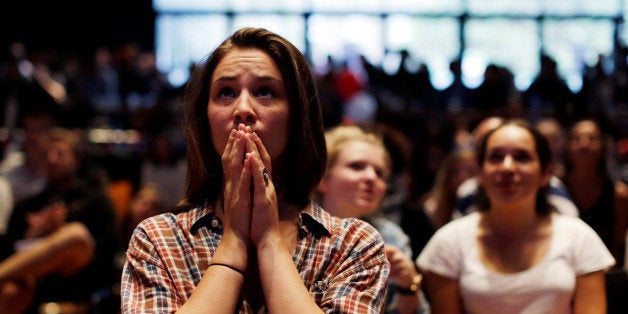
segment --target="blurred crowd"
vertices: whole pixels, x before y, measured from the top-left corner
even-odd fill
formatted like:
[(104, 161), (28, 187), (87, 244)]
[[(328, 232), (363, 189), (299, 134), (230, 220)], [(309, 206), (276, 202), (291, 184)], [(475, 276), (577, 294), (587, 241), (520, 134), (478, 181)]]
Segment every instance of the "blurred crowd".
[[(399, 52), (401, 59), (398, 70), (391, 74), (362, 56), (357, 64), (329, 58), (328, 66), (316, 72), (326, 128), (347, 124), (374, 124), (383, 132), (393, 163), (382, 211), (403, 228), (410, 238), (414, 260), (434, 231), (462, 213), (456, 212), (463, 182), (478, 173), (473, 148), (487, 118), (523, 118), (535, 124), (551, 141), (555, 166), (555, 176), (581, 217), (592, 224), (616, 259), (619, 269), (624, 265), (628, 208), (612, 209), (612, 201), (616, 184), (628, 184), (628, 67), (625, 49), (620, 49), (610, 72), (604, 65), (604, 56), (593, 66), (582, 69), (582, 90), (572, 92), (558, 72), (555, 60), (542, 55), (540, 73), (526, 90), (517, 89), (510, 69), (492, 64), (487, 66), (482, 84), (471, 89), (463, 84), (460, 60), (451, 61), (452, 84), (441, 91), (431, 83), (429, 69), (406, 51)], [(7, 234), (13, 210), (24, 206), (23, 201), (46, 190), (50, 180), (46, 159), (50, 153), (48, 131), (59, 128), (73, 130), (84, 142), (80, 176), (96, 189), (101, 189), (111, 202), (117, 239), (113, 268), (120, 270), (125, 246), (135, 225), (144, 218), (174, 208), (181, 196), (186, 169), (184, 137), (180, 128), (182, 118), (179, 98), (182, 87), (173, 87), (156, 67), (154, 51), (142, 49), (134, 44), (96, 49), (90, 58), (55, 54), (48, 50), (31, 51), (20, 42), (7, 47), (9, 60), (0, 60), (0, 197), (0, 234)], [(583, 197), (593, 190), (598, 197)], [(1, 258), (12, 254), (8, 249)], [(115, 295), (115, 282), (110, 293)]]

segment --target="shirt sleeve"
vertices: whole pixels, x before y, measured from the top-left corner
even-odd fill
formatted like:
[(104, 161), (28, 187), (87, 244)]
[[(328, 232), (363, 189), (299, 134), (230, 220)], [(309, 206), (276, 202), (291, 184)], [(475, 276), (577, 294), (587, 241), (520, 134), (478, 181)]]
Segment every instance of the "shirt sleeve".
[(386, 257), (383, 238), (375, 228), (364, 222), (353, 221), (349, 225), (343, 226), (340, 237), (335, 240), (342, 244), (333, 251), (332, 256), (327, 257), (330, 264), (327, 271), (330, 279), (326, 282), (320, 281), (315, 284), (315, 288), (322, 293), (318, 296), (314, 295), (315, 300), (320, 298), (318, 303), (326, 313), (382, 313), (386, 299), (387, 283), (390, 267)]
[(570, 242), (573, 248), (573, 263), (577, 275), (581, 275), (601, 270), (607, 270), (616, 263), (612, 255), (596, 232), (587, 224), (577, 218), (572, 218), (574, 230), (571, 233), (573, 237)]
[(182, 302), (174, 295), (175, 291), (165, 267), (161, 261), (157, 256), (157, 251), (145, 231), (137, 227), (130, 241), (122, 276), (121, 294), (122, 306), (122, 313), (170, 313), (182, 306)]
[(451, 279), (459, 278), (462, 267), (462, 261), (463, 261), (461, 248), (463, 237), (458, 234), (461, 220), (456, 220), (440, 228), (428, 242), (418, 257), (416, 263), (423, 272), (432, 272)]

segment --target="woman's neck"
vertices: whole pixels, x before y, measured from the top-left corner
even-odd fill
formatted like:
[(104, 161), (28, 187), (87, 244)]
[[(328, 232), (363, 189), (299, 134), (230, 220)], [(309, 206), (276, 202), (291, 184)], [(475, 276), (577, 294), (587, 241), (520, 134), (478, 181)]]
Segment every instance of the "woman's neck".
[(539, 220), (539, 216), (536, 212), (534, 204), (530, 205), (520, 206), (515, 207), (495, 206), (486, 211), (484, 215), (485, 221), (490, 229), (496, 231), (501, 234), (516, 234), (527, 230), (535, 225)]

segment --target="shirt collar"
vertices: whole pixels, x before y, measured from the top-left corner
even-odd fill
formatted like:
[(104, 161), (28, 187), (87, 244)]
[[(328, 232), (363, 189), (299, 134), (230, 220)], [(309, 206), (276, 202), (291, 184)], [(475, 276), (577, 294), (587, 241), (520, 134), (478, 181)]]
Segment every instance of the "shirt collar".
[(191, 209), (188, 213), (188, 219), (190, 219), (190, 233), (195, 234), (201, 227), (216, 228), (222, 229), (222, 225), (221, 221), (218, 225), (212, 225), (212, 221), (219, 220), (213, 207), (205, 206), (197, 207)]
[(299, 228), (305, 228), (311, 232), (323, 232), (327, 235), (331, 235), (334, 229), (332, 216), (319, 205), (312, 201), (301, 214), (300, 217)]
[[(331, 235), (333, 230), (333, 220), (331, 215), (325, 211), (316, 202), (311, 202), (301, 213), (299, 219), (299, 230), (315, 233), (323, 232), (327, 235)], [(189, 224), (191, 233), (196, 233), (201, 227), (216, 228), (222, 229), (222, 223), (216, 215), (216, 212), (214, 208), (209, 206), (201, 206), (190, 209), (188, 213)], [(220, 222), (217, 226), (211, 223), (216, 220)]]

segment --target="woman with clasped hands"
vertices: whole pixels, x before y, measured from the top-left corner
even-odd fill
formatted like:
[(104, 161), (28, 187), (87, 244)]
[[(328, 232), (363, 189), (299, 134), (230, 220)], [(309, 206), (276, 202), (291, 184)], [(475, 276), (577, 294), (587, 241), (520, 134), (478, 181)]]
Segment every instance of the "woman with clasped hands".
[(424, 272), (426, 292), (433, 313), (588, 313), (606, 313), (604, 272), (616, 262), (596, 232), (577, 217), (557, 214), (545, 200), (551, 173), (551, 152), (546, 138), (523, 120), (511, 120), (489, 132), (478, 145), (477, 157), (480, 168), (480, 188), (478, 196), (478, 211), (448, 223), (435, 233), (417, 259), (418, 266)]
[(281, 37), (264, 29), (245, 28), (238, 31), (220, 45), (194, 73), (186, 92), (187, 119), (188, 167), (184, 198), (178, 211), (151, 217), (139, 224), (130, 241), (122, 278), (122, 309), (124, 313), (167, 312), (190, 313), (322, 313), (379, 313), (383, 307), (389, 270), (382, 237), (372, 226), (358, 220), (333, 217), (309, 199), (325, 169), (326, 153), (320, 105), (308, 64), (298, 49)]

